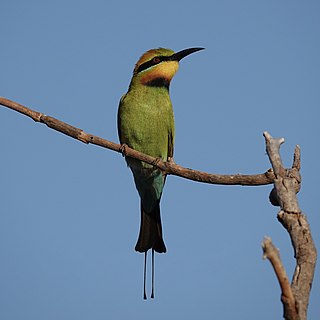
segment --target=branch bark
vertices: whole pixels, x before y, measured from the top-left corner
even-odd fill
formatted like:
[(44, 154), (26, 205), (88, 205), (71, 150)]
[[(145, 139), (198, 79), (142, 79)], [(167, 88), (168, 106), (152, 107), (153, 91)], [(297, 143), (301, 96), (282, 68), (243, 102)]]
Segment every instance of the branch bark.
[(70, 125), (57, 119), (26, 107), (18, 103), (2, 97), (0, 97), (0, 105), (7, 107), (29, 117), (35, 121), (46, 124), (49, 127), (64, 134), (87, 144), (93, 144), (121, 153), (125, 150), (125, 156), (137, 159), (153, 165), (169, 175), (173, 175), (199, 182), (212, 184), (229, 185), (255, 186), (272, 184), (274, 177), (273, 171), (269, 170), (262, 174), (248, 175), (237, 174), (229, 175), (212, 174), (183, 167), (172, 162), (164, 162), (159, 159), (155, 158), (134, 150), (126, 146), (125, 148), (119, 144), (107, 140), (89, 133), (84, 132), (83, 130)]
[(263, 252), (264, 253), (263, 258), (269, 260), (274, 270), (278, 280), (281, 290), (281, 300), (284, 306), (284, 310), (286, 310), (286, 314), (285, 319), (298, 319), (298, 315), (294, 296), (287, 276), (286, 271), (282, 263), (280, 256), (279, 251), (274, 245), (270, 237), (265, 237), (265, 238), (262, 244)]
[[(278, 205), (281, 209), (277, 217), (279, 221), (289, 233), (294, 250), (294, 255), (296, 259), (296, 266), (290, 289), (282, 284), (286, 282), (275, 267), (275, 271), (282, 290), (282, 300), (284, 311), (284, 318), (288, 320), (306, 320), (310, 292), (314, 275), (317, 256), (317, 252), (312, 238), (310, 228), (306, 216), (301, 212), (296, 195), (299, 191), (301, 182), (300, 169), (300, 148), (296, 145), (292, 168), (286, 170), (283, 166), (280, 155), (280, 145), (284, 142), (283, 138), (277, 139), (273, 138), (268, 132), (264, 132), (264, 136), (266, 141), (266, 149), (275, 175), (274, 184), (274, 188), (270, 195), (271, 201), (274, 205)], [(265, 254), (273, 265), (274, 257)], [(291, 289), (295, 301), (292, 301)], [(276, 260), (280, 261), (280, 255)]]

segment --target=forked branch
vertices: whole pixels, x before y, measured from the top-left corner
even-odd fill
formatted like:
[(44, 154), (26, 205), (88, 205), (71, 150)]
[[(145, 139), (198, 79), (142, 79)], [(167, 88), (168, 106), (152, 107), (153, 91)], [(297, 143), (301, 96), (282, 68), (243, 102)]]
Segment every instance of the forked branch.
[(299, 170), (301, 166), (300, 161), (300, 149), (297, 145), (295, 149), (292, 168), (286, 169), (283, 166), (280, 155), (280, 145), (284, 142), (284, 138), (278, 139), (273, 138), (268, 132), (264, 132), (264, 136), (266, 141), (266, 149), (275, 174), (274, 184), (274, 188), (270, 195), (270, 199), (273, 204), (280, 206), (281, 210), (278, 214), (278, 220), (285, 228), (289, 233), (294, 250), (296, 261), (296, 266), (292, 282), (289, 288), (284, 277), (285, 272), (281, 262), (279, 254), (274, 253), (276, 249), (272, 247), (271, 241), (265, 240), (263, 244), (264, 256), (269, 259), (273, 266), (279, 282), (282, 292), (282, 299), (284, 311), (284, 318), (288, 320), (306, 320), (310, 292), (313, 280), (317, 256), (317, 252), (312, 238), (310, 228), (305, 215), (301, 212), (296, 195), (300, 191), (301, 178)]

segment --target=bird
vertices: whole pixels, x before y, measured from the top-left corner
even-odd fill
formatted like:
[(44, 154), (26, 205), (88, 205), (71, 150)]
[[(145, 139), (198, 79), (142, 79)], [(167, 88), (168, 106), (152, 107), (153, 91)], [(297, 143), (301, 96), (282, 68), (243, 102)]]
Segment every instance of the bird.
[(122, 96), (119, 103), (117, 121), (119, 138), (126, 161), (132, 172), (136, 188), (140, 197), (140, 212), (141, 216), (139, 236), (135, 248), (137, 252), (144, 253), (144, 291), (143, 298), (147, 300), (146, 289), (146, 263), (148, 250), (152, 249), (152, 287), (151, 298), (154, 298), (154, 252), (163, 253), (167, 251), (163, 238), (160, 210), (160, 202), (167, 175), (153, 165), (125, 156), (125, 150), (126, 146), (163, 161), (173, 161), (175, 130), (173, 109), (169, 93), (170, 82), (178, 70), (180, 60), (193, 53), (205, 49), (201, 47), (193, 47), (176, 52), (172, 50), (161, 47), (149, 50), (143, 54), (135, 65), (127, 93)]

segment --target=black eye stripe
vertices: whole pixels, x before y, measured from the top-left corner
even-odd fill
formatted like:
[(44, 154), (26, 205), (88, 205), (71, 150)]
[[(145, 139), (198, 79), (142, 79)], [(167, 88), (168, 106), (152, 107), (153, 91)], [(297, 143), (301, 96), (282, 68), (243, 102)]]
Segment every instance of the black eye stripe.
[(166, 56), (157, 56), (155, 57), (154, 57), (150, 60), (140, 65), (137, 70), (136, 73), (138, 73), (149, 68), (154, 65), (156, 65), (164, 61), (166, 61), (170, 60), (170, 57)]

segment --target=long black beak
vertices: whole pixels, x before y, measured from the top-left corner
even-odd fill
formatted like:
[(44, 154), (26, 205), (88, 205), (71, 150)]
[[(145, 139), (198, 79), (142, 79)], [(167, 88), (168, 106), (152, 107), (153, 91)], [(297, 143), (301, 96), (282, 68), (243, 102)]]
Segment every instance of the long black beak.
[(185, 49), (173, 54), (174, 55), (170, 56), (170, 60), (175, 61), (179, 61), (185, 57), (195, 52), (206, 49), (201, 47), (197, 47), (195, 48), (191, 48)]

